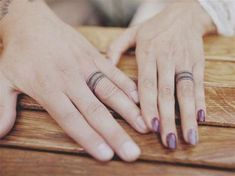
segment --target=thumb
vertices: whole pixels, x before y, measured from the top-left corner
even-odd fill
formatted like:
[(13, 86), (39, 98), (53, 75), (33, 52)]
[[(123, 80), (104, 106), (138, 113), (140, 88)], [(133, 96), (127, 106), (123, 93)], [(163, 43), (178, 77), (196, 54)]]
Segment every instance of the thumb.
[(10, 88), (11, 87), (6, 87), (0, 79), (0, 138), (4, 137), (12, 128), (15, 122), (16, 116), (16, 107), (17, 97), (18, 93), (17, 93)]
[(136, 42), (136, 37), (138, 26), (134, 26), (134, 27), (129, 28), (120, 35), (109, 47), (107, 53), (107, 57), (116, 65), (117, 65), (119, 61), (122, 54), (130, 48), (135, 46)]

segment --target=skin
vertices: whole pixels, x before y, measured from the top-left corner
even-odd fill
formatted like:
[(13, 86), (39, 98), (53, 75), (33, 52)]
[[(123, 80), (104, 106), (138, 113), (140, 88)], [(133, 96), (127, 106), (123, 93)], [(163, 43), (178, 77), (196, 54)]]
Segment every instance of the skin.
[[(19, 1), (15, 0), (9, 5), (8, 12), (0, 22), (0, 34), (3, 44), (3, 51), (0, 58), (0, 137), (4, 137), (10, 130), (15, 122), (16, 112), (16, 100), (18, 94), (24, 93), (32, 97), (40, 103), (71, 138), (84, 147), (87, 152), (100, 161), (106, 161), (111, 159), (115, 153), (121, 158), (126, 161), (134, 161), (140, 156), (140, 150), (138, 146), (115, 120), (104, 105), (108, 105), (121, 115), (136, 130), (141, 133), (146, 133), (148, 130), (140, 114), (140, 110), (135, 103), (138, 103), (138, 98), (137, 89), (135, 83), (126, 76), (105, 58), (79, 33), (56, 17), (46, 5), (43, 1), (37, 0), (33, 1), (23, 0)], [(95, 91), (96, 96), (89, 88), (86, 82), (89, 76), (96, 71), (101, 71), (107, 76), (97, 84)]]
[[(186, 142), (195, 146), (199, 139), (198, 135), (197, 114), (200, 115), (199, 111), (206, 113), (205, 98), (203, 80), (204, 82), (204, 62), (205, 62), (203, 50), (203, 36), (207, 34), (215, 31), (215, 27), (207, 13), (203, 10), (198, 1), (192, 0), (173, 1), (168, 7), (159, 14), (147, 21), (134, 27), (130, 27), (113, 42), (109, 48), (107, 56), (112, 60), (114, 64), (117, 64), (122, 54), (130, 48), (136, 46), (136, 55), (138, 67), (138, 85), (141, 109), (141, 112), (147, 125), (150, 130), (157, 132), (154, 128), (153, 121), (155, 116), (160, 124), (160, 134), (164, 146), (175, 149), (177, 140), (172, 148), (172, 138), (171, 141), (171, 146), (169, 146), (168, 135), (174, 135), (177, 139), (175, 120), (175, 102), (177, 97), (179, 104), (183, 136)], [(193, 74), (194, 81), (187, 79), (175, 83), (175, 75), (183, 71), (187, 71)], [(176, 98), (175, 95), (175, 86), (176, 88)]]

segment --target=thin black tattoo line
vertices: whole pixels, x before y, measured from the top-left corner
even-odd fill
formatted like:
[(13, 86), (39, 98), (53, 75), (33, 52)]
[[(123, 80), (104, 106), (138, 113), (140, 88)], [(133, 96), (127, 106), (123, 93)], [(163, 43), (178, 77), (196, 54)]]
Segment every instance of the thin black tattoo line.
[(192, 75), (192, 76), (194, 75), (190, 72), (186, 71), (184, 71), (177, 73), (176, 76), (179, 76), (183, 74)]
[(91, 90), (91, 91), (95, 93), (96, 92), (94, 92), (99, 81), (100, 81), (104, 78), (106, 77), (102, 72), (98, 71), (92, 74), (91, 75), (88, 80), (87, 83), (87, 84)]
[(184, 75), (185, 76), (181, 76), (176, 79), (176, 83), (178, 83), (180, 81), (185, 80), (189, 80), (194, 81), (193, 77), (192, 76), (188, 76)]
[(10, 5), (13, 0), (0, 0), (0, 20), (2, 20), (5, 15), (8, 14), (8, 10)]

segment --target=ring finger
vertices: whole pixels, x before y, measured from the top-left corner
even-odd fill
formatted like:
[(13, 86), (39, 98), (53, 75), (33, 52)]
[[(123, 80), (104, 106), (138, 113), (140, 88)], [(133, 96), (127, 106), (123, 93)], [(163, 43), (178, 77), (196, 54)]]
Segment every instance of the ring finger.
[(190, 69), (187, 69), (190, 71), (179, 71), (176, 75), (177, 92), (177, 96), (180, 108), (180, 113), (182, 125), (183, 134), (185, 141), (192, 145), (196, 144), (198, 140), (198, 135), (195, 106), (194, 86), (193, 79), (193, 75)]
[(113, 83), (101, 72), (95, 72), (93, 73), (92, 73), (88, 80), (88, 85), (90, 88), (98, 97), (102, 102), (110, 107), (120, 114), (123, 118), (127, 120), (129, 124), (130, 124), (139, 132), (143, 133), (147, 132), (147, 128), (144, 122), (142, 117), (140, 115), (140, 111), (136, 104), (128, 98), (126, 94), (122, 91)]

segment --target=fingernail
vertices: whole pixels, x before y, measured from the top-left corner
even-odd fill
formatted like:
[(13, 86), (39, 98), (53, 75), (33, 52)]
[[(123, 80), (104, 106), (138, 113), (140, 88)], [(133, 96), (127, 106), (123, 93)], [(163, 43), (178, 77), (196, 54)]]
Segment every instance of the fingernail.
[(138, 146), (133, 142), (132, 141), (129, 141), (125, 142), (122, 146), (122, 152), (123, 156), (126, 161), (132, 161), (136, 160), (139, 156), (140, 154), (140, 150)]
[(112, 150), (107, 144), (103, 143), (99, 145), (97, 149), (98, 149), (99, 153), (103, 159), (110, 159), (113, 155), (113, 151)]
[(154, 117), (152, 120), (152, 128), (154, 132), (159, 133), (160, 131), (160, 124), (158, 118)]
[(142, 131), (144, 132), (147, 131), (147, 127), (143, 119), (143, 117), (139, 116), (136, 121), (137, 125), (141, 130)]
[(166, 137), (168, 148), (173, 150), (176, 149), (177, 146), (176, 141), (176, 137), (174, 133), (170, 133), (167, 135), (167, 139)]
[(135, 103), (138, 103), (139, 101), (139, 99), (138, 92), (135, 90), (131, 92), (131, 96)]
[(197, 118), (198, 122), (205, 122), (205, 111), (203, 110), (199, 110), (197, 116), (198, 114), (198, 120)]
[(192, 145), (196, 145), (197, 143), (197, 135), (196, 130), (192, 129), (191, 128), (188, 132), (188, 143)]

